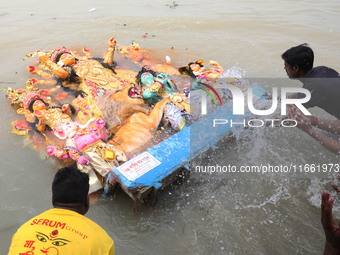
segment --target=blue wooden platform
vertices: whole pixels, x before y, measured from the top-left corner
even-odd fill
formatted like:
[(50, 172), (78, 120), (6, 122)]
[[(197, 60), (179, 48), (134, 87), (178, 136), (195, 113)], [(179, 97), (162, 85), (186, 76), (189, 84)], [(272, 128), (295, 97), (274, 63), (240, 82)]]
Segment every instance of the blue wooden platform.
[[(226, 119), (236, 121), (241, 116), (232, 115), (232, 109), (230, 104), (225, 104), (195, 123), (156, 145), (132, 159), (111, 171), (107, 180), (109, 181), (112, 176), (126, 189), (135, 191), (142, 188), (154, 187), (156, 189), (161, 188), (164, 183), (162, 181), (167, 177), (175, 172), (179, 167), (184, 167), (194, 158), (216, 144), (220, 140), (229, 132), (233, 129), (228, 125), (217, 125), (213, 128), (213, 123), (214, 119)], [(142, 168), (148, 164), (147, 169), (141, 170), (146, 172), (142, 174), (137, 174), (136, 178), (123, 174), (138, 168)], [(264, 90), (258, 87), (253, 87), (253, 95), (255, 95), (260, 99), (264, 99)], [(243, 128), (241, 124), (238, 128)], [(144, 163), (144, 159), (149, 162)], [(242, 116), (243, 119), (248, 116)]]

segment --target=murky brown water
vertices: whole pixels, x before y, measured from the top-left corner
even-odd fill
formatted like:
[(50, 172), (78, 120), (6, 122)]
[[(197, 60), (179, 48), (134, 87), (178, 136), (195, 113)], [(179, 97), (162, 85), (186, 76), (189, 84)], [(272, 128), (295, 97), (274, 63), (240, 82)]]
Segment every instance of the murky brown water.
[[(339, 53), (340, 29), (339, 14), (340, 6), (336, 0), (324, 2), (308, 0), (300, 1), (281, 0), (267, 1), (176, 1), (178, 7), (170, 8), (174, 1), (80, 1), (18, 1), (0, 2), (0, 26), (1, 36), (0, 53), (1, 87), (21, 88), (30, 76), (26, 68), (31, 60), (22, 61), (24, 56), (37, 50), (49, 50), (57, 46), (74, 47), (86, 46), (98, 57), (106, 48), (106, 40), (114, 35), (119, 44), (128, 44), (135, 39), (142, 47), (153, 48), (160, 57), (170, 56), (174, 64), (180, 66), (197, 59), (216, 60), (226, 69), (236, 66), (244, 70), (246, 78), (281, 78), (286, 77), (280, 55), (288, 48), (304, 42), (309, 43), (315, 52), (315, 65), (326, 65), (340, 71)], [(245, 178), (238, 176), (229, 177), (225, 174), (211, 176), (195, 173), (186, 184), (172, 187), (161, 193), (157, 207), (152, 210), (144, 207), (136, 214), (131, 214), (132, 202), (125, 194), (100, 198), (99, 202), (91, 208), (87, 216), (102, 225), (115, 241), (117, 254), (321, 254), (324, 243), (324, 236), (320, 220), (320, 203), (321, 193), (335, 179), (336, 173), (325, 175), (312, 174), (293, 178), (286, 176), (264, 176), (258, 179)], [(0, 185), (1, 189), (0, 224), (0, 254), (6, 254), (13, 234), (20, 225), (35, 215), (51, 207), (51, 181), (57, 167), (53, 161), (30, 147), (22, 137), (12, 134), (10, 123), (18, 117), (5, 98), (4, 94), (0, 102), (1, 110)], [(305, 134), (296, 129), (274, 129), (249, 130), (238, 135), (236, 140), (222, 141), (215, 150), (206, 153), (196, 160), (196, 164), (242, 165), (269, 164), (339, 163), (339, 158), (329, 152)], [(340, 219), (340, 200), (336, 199), (334, 213)], [(323, 116), (323, 112), (316, 110), (316, 114)], [(141, 38), (147, 33), (147, 38)]]

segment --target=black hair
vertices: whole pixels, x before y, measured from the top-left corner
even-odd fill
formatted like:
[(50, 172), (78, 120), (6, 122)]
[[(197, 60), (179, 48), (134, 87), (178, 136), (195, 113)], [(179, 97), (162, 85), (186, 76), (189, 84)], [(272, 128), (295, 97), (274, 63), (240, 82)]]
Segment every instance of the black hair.
[[(61, 68), (63, 68), (69, 73), (69, 77), (68, 77), (67, 81), (71, 83), (72, 82), (77, 82), (77, 77), (78, 77), (72, 68), (73, 67), (68, 66), (64, 66)], [(54, 61), (57, 64), (59, 62), (60, 58), (64, 53), (64, 52), (58, 54)], [(64, 81), (63, 79), (59, 78), (57, 78), (57, 84), (62, 86), (62, 81)], [(73, 56), (76, 62), (80, 60)], [(64, 89), (66, 88), (64, 87), (63, 87)], [(69, 52), (68, 54), (70, 54)]]
[(80, 81), (78, 81), (78, 77), (77, 75), (73, 69), (72, 67), (66, 66), (63, 68), (67, 69), (68, 73), (69, 71), (69, 76), (67, 80), (69, 84), (70, 83), (75, 82), (75, 83)]
[(60, 58), (64, 53), (64, 52), (60, 53), (59, 53), (55, 59), (54, 62), (57, 63), (59, 62)]
[(102, 66), (113, 71), (114, 74), (117, 74), (115, 70), (115, 69), (117, 65), (117, 64), (114, 60), (112, 64), (106, 63), (104, 63), (104, 58), (93, 57), (95, 58), (91, 58), (101, 63)]
[[(30, 122), (28, 121), (29, 126), (33, 129), (32, 130), (41, 135), (43, 135), (38, 129), (39, 120), (36, 116), (34, 119), (34, 122)], [(45, 128), (48, 129), (46, 130), (52, 131), (52, 130), (47, 124)]]
[(291, 48), (286, 51), (281, 55), (282, 59), (286, 61), (291, 67), (298, 66), (304, 73), (308, 73), (313, 67), (314, 59), (314, 53), (307, 43), (305, 43)]
[(141, 78), (142, 74), (147, 72), (151, 73), (155, 78), (157, 75), (158, 74), (154, 71), (150, 69), (146, 66), (143, 66), (141, 70), (140, 70), (136, 76), (136, 80), (137, 84), (140, 84), (141, 82)]
[[(35, 115), (34, 122), (30, 122), (28, 121), (29, 126), (37, 133), (41, 135), (43, 134), (38, 130), (38, 128), (37, 127), (39, 123), (39, 120)], [(47, 107), (50, 105), (44, 101), (43, 100), (39, 98), (34, 98), (36, 99), (31, 100), (31, 102), (30, 102), (28, 107), (29, 111), (33, 113), (34, 112), (33, 108), (33, 104), (37, 101), (39, 100), (39, 101), (43, 102), (46, 106)], [(48, 130), (52, 130), (51, 128), (46, 125), (46, 127)]]
[(53, 180), (52, 185), (52, 193), (54, 202), (63, 203), (79, 203), (83, 204), (86, 203), (89, 190), (89, 177), (87, 173), (82, 172), (77, 168), (76, 164), (72, 164), (74, 165), (64, 167), (58, 170)]
[[(193, 78), (196, 78), (197, 77), (194, 73), (191, 67), (192, 64), (199, 64), (197, 63), (191, 62), (188, 64), (188, 68), (187, 71), (189, 76)], [(200, 65), (199, 63), (200, 67), (202, 67), (201, 64)]]
[(181, 67), (179, 68), (179, 72), (184, 75), (188, 75), (193, 78), (196, 78), (197, 77), (194, 73), (191, 67), (192, 64), (198, 64), (202, 69), (203, 65), (201, 62), (197, 61), (195, 62), (190, 62), (187, 66)]
[[(39, 118), (35, 116), (35, 121), (33, 122), (28, 122), (28, 123), (33, 130), (39, 134), (42, 135), (42, 134), (38, 129), (37, 127), (39, 123)], [(32, 100), (31, 101), (28, 107), (29, 111), (33, 113), (34, 112), (33, 108), (33, 104), (38, 100), (42, 102), (46, 105), (46, 108), (49, 107), (49, 104), (45, 102), (45, 101), (40, 98), (36, 98)], [(69, 104), (70, 109), (73, 116), (76, 112), (76, 111), (75, 107), (71, 104)], [(47, 125), (45, 127), (47, 130), (52, 131), (53, 129)], [(52, 108), (63, 108), (60, 106), (52, 106)]]
[[(46, 106), (46, 108), (49, 107), (49, 104), (45, 102), (45, 101), (40, 98), (36, 98), (30, 101), (32, 102), (29, 103), (28, 110), (29, 108), (30, 112), (34, 112), (33, 108), (33, 104), (37, 101), (39, 100), (39, 101), (43, 102)], [(72, 114), (75, 114), (76, 112), (76, 110), (72, 104), (69, 104), (70, 109)], [(60, 108), (60, 109), (63, 107), (59, 106), (52, 106), (52, 108)]]
[[(76, 110), (74, 106), (72, 104), (68, 103), (69, 109), (70, 107), (71, 115), (75, 115), (76, 114)], [(59, 106), (52, 106), (52, 108), (58, 108), (62, 109), (62, 106), (58, 105)], [(67, 113), (63, 111), (61, 111), (65, 114), (69, 114)]]
[[(57, 85), (60, 85), (63, 89), (66, 92), (76, 97), (81, 96), (81, 97), (85, 97), (86, 95), (85, 91), (73, 89), (65, 86), (62, 84), (66, 81), (65, 80), (60, 78), (56, 78), (57, 82)], [(64, 66), (63, 68), (69, 73), (69, 77), (66, 79), (67, 83), (79, 83), (79, 78), (77, 74), (75, 72), (72, 67), (68, 66)], [(115, 74), (117, 74), (114, 68), (118, 65), (117, 64), (114, 60), (112, 64), (106, 63), (104, 63), (104, 58), (91, 58), (101, 63), (101, 65), (105, 68), (109, 69)], [(60, 59), (60, 58), (64, 53), (59, 53), (53, 62), (58, 63)], [(74, 57), (76, 62), (80, 59), (73, 56)]]
[(45, 101), (40, 98), (36, 98), (32, 100), (31, 101), (29, 104), (28, 108), (30, 112), (31, 112), (35, 111), (33, 109), (33, 105), (36, 101), (40, 101), (44, 103), (46, 107), (46, 109), (49, 105), (49, 104), (45, 102)]
[(64, 81), (66, 80), (59, 78), (55, 79), (57, 80), (57, 86), (61, 86), (64, 91), (71, 95), (75, 97), (75, 98), (79, 96), (79, 95), (84, 98), (87, 94), (87, 93), (82, 90), (75, 89), (71, 88), (66, 85), (63, 84), (67, 83), (66, 84), (74, 83), (79, 84), (78, 77), (72, 69), (69, 77), (68, 80)]
[(69, 105), (71, 112), (72, 115), (76, 114), (76, 110), (74, 106), (71, 104), (69, 104)]
[[(86, 94), (84, 91), (70, 88), (64, 85), (65, 80), (68, 83), (79, 83), (78, 77), (72, 67), (68, 66), (64, 66), (63, 68), (70, 74), (66, 80), (58, 77), (56, 76), (55, 78), (57, 82), (56, 86), (61, 86), (63, 90), (69, 94), (73, 95), (75, 97), (81, 96), (85, 98)], [(60, 53), (56, 58), (55, 62), (57, 63), (59, 61), (60, 57), (63, 53)], [(76, 62), (78, 59), (75, 58)]]

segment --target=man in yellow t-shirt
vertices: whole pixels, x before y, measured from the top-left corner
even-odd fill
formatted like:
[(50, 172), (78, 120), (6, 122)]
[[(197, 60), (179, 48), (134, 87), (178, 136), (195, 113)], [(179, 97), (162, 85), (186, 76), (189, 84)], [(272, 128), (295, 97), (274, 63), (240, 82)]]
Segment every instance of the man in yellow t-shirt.
[(89, 198), (88, 194), (89, 188), (89, 179), (88, 175), (79, 171), (75, 166), (61, 168), (55, 175), (52, 185), (52, 203), (55, 209), (51, 209), (33, 218), (21, 226), (13, 236), (9, 254), (35, 255), (39, 254), (50, 255), (74, 254), (89, 255), (114, 255), (115, 251), (114, 242), (102, 228), (94, 222), (84, 216), (89, 208)]

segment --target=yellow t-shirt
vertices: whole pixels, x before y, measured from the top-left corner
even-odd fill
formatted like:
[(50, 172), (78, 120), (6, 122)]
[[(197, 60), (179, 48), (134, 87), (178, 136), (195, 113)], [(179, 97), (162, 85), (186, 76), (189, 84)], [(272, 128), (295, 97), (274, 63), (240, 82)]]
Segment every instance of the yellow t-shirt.
[(113, 240), (108, 235), (98, 224), (78, 213), (70, 210), (62, 209), (51, 209), (33, 218), (21, 226), (13, 236), (11, 246), (9, 250), (9, 255), (14, 254), (18, 255), (23, 254), (67, 255), (71, 254), (88, 255), (114, 255), (115, 252)]

